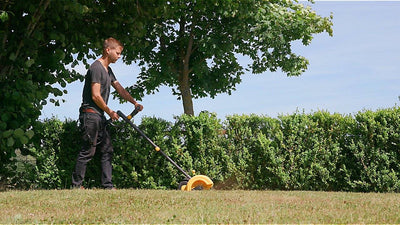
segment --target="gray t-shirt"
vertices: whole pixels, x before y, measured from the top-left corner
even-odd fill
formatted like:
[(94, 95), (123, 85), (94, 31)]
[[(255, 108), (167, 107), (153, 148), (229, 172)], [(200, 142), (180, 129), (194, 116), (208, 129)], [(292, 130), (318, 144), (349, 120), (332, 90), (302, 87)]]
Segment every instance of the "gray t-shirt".
[(107, 105), (110, 93), (110, 87), (112, 83), (116, 81), (116, 78), (110, 67), (108, 67), (108, 73), (101, 63), (100, 61), (96, 60), (90, 67), (85, 77), (85, 82), (83, 90), (82, 99), (82, 108), (91, 108), (95, 110), (101, 114), (104, 114), (104, 111), (99, 108), (92, 99), (92, 91), (91, 87), (92, 83), (99, 83), (101, 86), (100, 92), (102, 97)]

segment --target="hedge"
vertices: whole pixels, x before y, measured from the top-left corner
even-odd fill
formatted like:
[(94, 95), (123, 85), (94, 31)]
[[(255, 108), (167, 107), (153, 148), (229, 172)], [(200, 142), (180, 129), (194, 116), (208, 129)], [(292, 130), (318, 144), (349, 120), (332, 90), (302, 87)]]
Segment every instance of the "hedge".
[[(196, 170), (196, 174), (205, 174), (215, 181), (215, 189), (288, 190), (349, 191), (372, 192), (400, 192), (400, 147), (400, 107), (374, 111), (365, 110), (353, 115), (344, 115), (322, 111), (310, 113), (296, 112), (290, 115), (281, 115), (276, 118), (260, 115), (234, 115), (226, 117), (225, 121), (221, 121), (214, 113), (203, 112), (196, 116), (181, 115), (175, 118), (175, 122), (170, 122), (159, 118), (145, 117), (139, 126), (160, 148), (187, 171)], [(69, 188), (71, 184), (71, 175), (80, 146), (80, 136), (76, 121), (68, 120), (62, 122), (54, 117), (43, 121), (38, 121), (33, 127), (35, 134), (30, 145), (23, 150), (32, 155), (34, 160), (26, 162), (19, 173), (12, 179), (18, 188)], [(122, 122), (118, 122), (116, 127), (110, 127), (114, 141), (113, 179), (116, 187), (125, 188), (173, 189), (185, 177), (160, 155), (137, 133)], [(100, 174), (99, 159), (95, 158), (89, 164), (85, 182), (86, 187), (100, 187)]]

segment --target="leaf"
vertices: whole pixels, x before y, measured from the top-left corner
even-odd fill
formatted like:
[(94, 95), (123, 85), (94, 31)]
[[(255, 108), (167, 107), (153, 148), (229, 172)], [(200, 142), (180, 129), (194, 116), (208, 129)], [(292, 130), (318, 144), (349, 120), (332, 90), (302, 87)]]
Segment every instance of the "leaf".
[(13, 138), (11, 137), (10, 136), (7, 140), (7, 145), (8, 147), (12, 147), (13, 146), (15, 142)]
[(7, 138), (11, 136), (13, 134), (13, 130), (8, 130), (4, 132), (3, 133), (3, 138)]
[(64, 59), (66, 55), (65, 52), (61, 51), (63, 50), (57, 49), (56, 50), (54, 56), (55, 57), (59, 60), (63, 60)]
[(27, 67), (31, 67), (35, 62), (35, 60), (34, 59), (30, 59), (26, 61), (25, 64)]
[(6, 11), (2, 11), (0, 15), (0, 19), (3, 23), (4, 22), (8, 20), (8, 13)]
[(17, 57), (15, 53), (14, 52), (10, 54), (9, 58), (11, 61), (15, 61)]
[(0, 121), (0, 130), (5, 130), (7, 126), (7, 124), (3, 122)]
[(28, 143), (29, 139), (25, 136), (20, 136), (22, 137), (19, 137), (20, 142), (24, 145)]
[(25, 134), (30, 140), (34, 135), (34, 131), (33, 130), (28, 130)]
[(24, 136), (24, 131), (20, 128), (19, 128), (14, 131), (14, 135), (13, 136), (17, 138), (19, 138), (23, 136)]
[(11, 116), (7, 113), (1, 115), (1, 120), (5, 122), (9, 121), (10, 117)]

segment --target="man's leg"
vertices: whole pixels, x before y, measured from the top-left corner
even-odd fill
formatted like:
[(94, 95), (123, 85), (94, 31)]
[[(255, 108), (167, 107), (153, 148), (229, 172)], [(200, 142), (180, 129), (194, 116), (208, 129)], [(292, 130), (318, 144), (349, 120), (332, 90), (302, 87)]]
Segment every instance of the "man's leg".
[(72, 183), (73, 187), (81, 187), (83, 181), (85, 176), (87, 164), (93, 157), (96, 151), (97, 140), (98, 136), (98, 131), (100, 126), (101, 119), (99, 115), (92, 113), (83, 113), (80, 117), (81, 123), (83, 124), (82, 131), (83, 141), (83, 145), (78, 155), (74, 171), (72, 175)]
[(111, 137), (108, 131), (104, 128), (103, 130), (103, 134), (102, 141), (99, 147), (100, 147), (101, 153), (101, 161), (102, 175), (101, 179), (102, 185), (104, 188), (109, 189), (113, 188), (112, 177), (112, 165), (113, 153), (113, 149), (111, 141)]
[(81, 186), (85, 176), (87, 164), (93, 157), (95, 153), (96, 147), (91, 147), (87, 148), (83, 147), (79, 153), (76, 163), (74, 171), (72, 177), (72, 183), (73, 187), (79, 187)]

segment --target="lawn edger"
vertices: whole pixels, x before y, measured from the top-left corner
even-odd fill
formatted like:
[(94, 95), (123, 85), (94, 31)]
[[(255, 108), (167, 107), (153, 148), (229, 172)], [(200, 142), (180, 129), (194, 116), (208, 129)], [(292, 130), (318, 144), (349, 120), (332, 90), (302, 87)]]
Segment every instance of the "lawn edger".
[(121, 111), (117, 110), (117, 114), (145, 139), (154, 147), (155, 151), (159, 152), (162, 155), (171, 163), (181, 172), (183, 173), (186, 179), (185, 180), (180, 182), (178, 188), (179, 189), (183, 191), (200, 190), (206, 190), (211, 189), (213, 185), (213, 181), (208, 177), (204, 175), (197, 175), (191, 176), (185, 171), (174, 161), (166, 154), (141, 130), (130, 120), (139, 112), (140, 109), (137, 106), (128, 116), (124, 115)]

